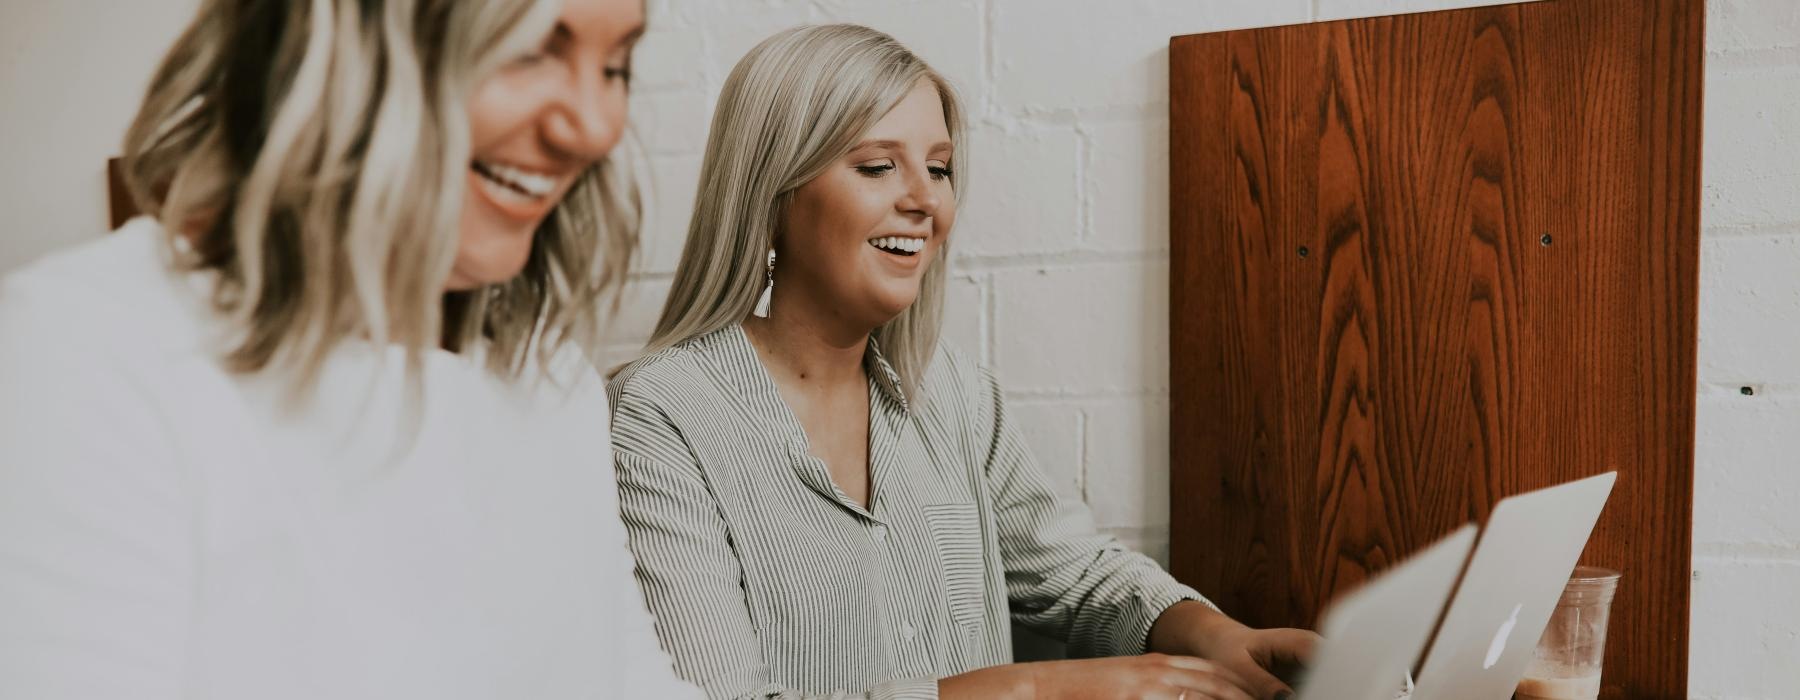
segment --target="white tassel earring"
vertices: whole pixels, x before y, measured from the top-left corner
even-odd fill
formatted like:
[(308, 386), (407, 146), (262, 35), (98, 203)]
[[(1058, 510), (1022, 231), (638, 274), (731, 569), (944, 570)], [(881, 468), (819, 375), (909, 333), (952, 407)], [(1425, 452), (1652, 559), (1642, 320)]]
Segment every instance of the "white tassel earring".
[(770, 314), (770, 308), (773, 286), (773, 270), (776, 258), (775, 250), (771, 248), (768, 253), (766, 269), (766, 283), (752, 314), (760, 318), (767, 318)]

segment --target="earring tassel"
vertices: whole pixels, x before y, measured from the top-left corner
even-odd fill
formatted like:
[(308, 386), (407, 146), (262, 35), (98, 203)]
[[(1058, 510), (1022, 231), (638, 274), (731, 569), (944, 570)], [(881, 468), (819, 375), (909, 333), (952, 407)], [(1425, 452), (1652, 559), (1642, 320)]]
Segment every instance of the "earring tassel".
[(769, 318), (773, 284), (772, 282), (765, 287), (752, 313), (757, 317), (762, 318)]

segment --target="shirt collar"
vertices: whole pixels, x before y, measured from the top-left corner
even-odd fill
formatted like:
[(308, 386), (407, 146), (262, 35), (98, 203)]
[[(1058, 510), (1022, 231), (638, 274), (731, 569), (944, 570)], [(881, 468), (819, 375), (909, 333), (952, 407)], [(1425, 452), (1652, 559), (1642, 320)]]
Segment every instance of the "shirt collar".
[[(723, 352), (726, 378), (741, 390), (754, 391), (763, 388), (761, 379), (768, 375), (740, 322), (734, 323), (706, 338), (707, 344), (716, 344)], [(864, 355), (864, 368), (875, 387), (904, 412), (910, 412), (910, 405), (899, 374), (886, 357), (876, 337), (870, 336)], [(767, 388), (774, 388), (771, 380)]]
[(910, 412), (910, 405), (904, 392), (900, 376), (885, 356), (876, 337), (870, 335), (865, 356), (865, 370), (874, 381), (876, 386), (901, 408), (903, 412)]
[(824, 463), (809, 455), (804, 431), (784, 401), (741, 324), (734, 324), (690, 342), (705, 354), (708, 373), (731, 389), (730, 398), (749, 419), (763, 423), (785, 444), (792, 465), (799, 479), (811, 490), (861, 516), (880, 521), (896, 467), (892, 463), (897, 426), (908, 409), (898, 374), (880, 351), (873, 337), (865, 353), (865, 369), (872, 392), (870, 408), (870, 500), (868, 509), (851, 501), (834, 483)]

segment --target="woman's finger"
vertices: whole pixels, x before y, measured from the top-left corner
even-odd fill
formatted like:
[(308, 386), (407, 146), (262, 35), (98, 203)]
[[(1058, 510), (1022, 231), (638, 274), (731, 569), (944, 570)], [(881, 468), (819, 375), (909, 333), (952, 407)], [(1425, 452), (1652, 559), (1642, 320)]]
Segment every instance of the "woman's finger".
[(1279, 697), (1273, 693), (1284, 691), (1291, 692), (1287, 684), (1294, 682), (1313, 659), (1320, 637), (1315, 633), (1306, 630), (1292, 629), (1272, 629), (1259, 633), (1257, 642), (1249, 649), (1252, 659), (1264, 670), (1278, 679), (1280, 685), (1266, 684), (1259, 680), (1252, 681), (1269, 689), (1266, 697)]
[(1202, 698), (1209, 700), (1257, 700), (1247, 689), (1221, 674), (1183, 669), (1174, 669), (1175, 678), (1170, 679), (1176, 688), (1187, 691), (1189, 700), (1198, 700)]
[(1259, 667), (1254, 667), (1246, 670), (1249, 677), (1244, 687), (1251, 691), (1257, 700), (1271, 700), (1282, 697), (1282, 693), (1291, 693), (1292, 689), (1288, 685), (1275, 675)]
[(1172, 667), (1185, 670), (1221, 676), (1228, 682), (1240, 688), (1249, 689), (1251, 687), (1242, 675), (1225, 666), (1195, 657), (1187, 656), (1170, 655), (1165, 658), (1165, 662)]
[(1269, 629), (1259, 634), (1259, 648), (1252, 651), (1258, 661), (1268, 667), (1283, 665), (1305, 665), (1311, 662), (1320, 639), (1319, 635), (1310, 631), (1298, 629)]

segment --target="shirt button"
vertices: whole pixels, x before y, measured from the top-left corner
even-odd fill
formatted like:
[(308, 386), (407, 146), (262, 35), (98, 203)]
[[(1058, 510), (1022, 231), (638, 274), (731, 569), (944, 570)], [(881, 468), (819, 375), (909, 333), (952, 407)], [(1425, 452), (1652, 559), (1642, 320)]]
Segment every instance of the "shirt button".
[(872, 538), (879, 543), (885, 542), (887, 535), (887, 530), (886, 526), (880, 525), (873, 526)]
[(906, 641), (911, 641), (916, 635), (916, 631), (914, 627), (909, 624), (903, 624), (899, 627), (899, 633), (902, 639)]

